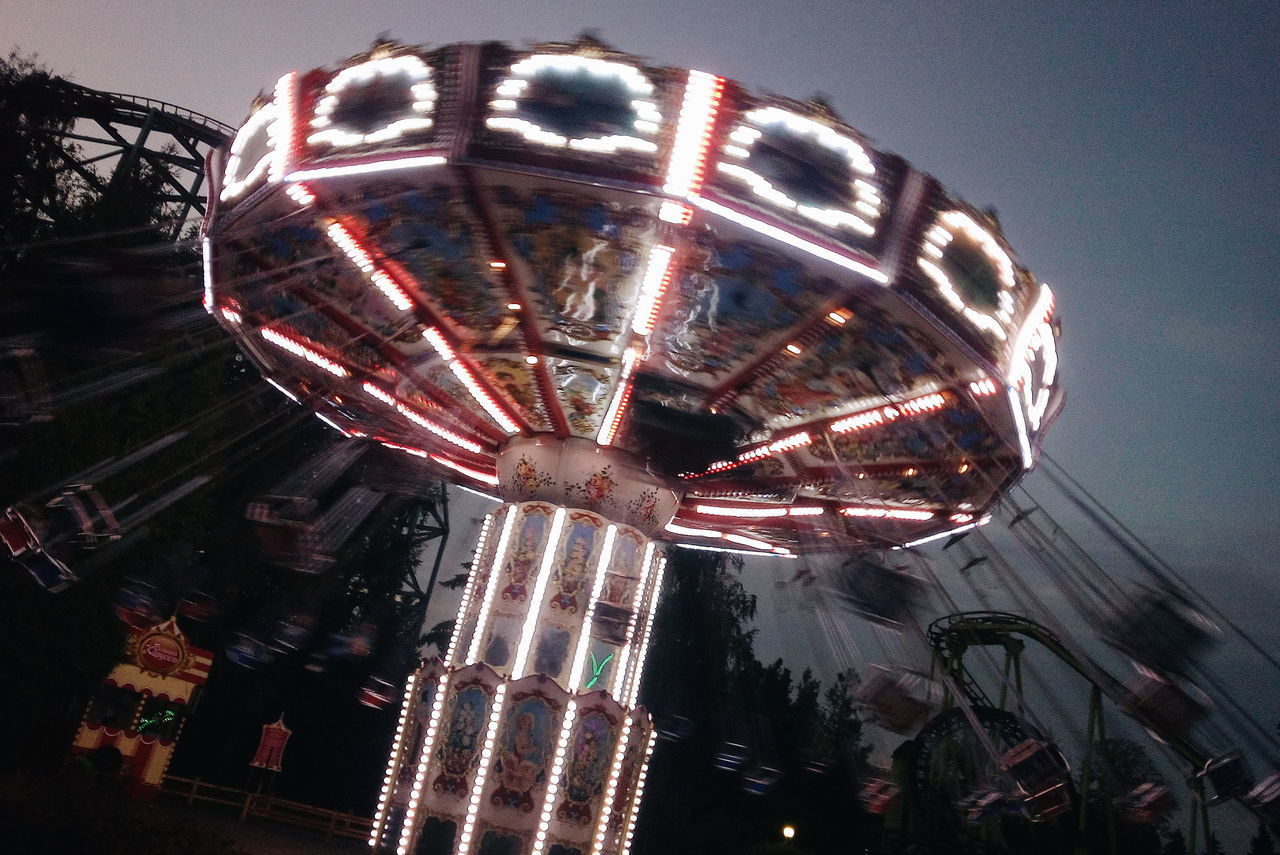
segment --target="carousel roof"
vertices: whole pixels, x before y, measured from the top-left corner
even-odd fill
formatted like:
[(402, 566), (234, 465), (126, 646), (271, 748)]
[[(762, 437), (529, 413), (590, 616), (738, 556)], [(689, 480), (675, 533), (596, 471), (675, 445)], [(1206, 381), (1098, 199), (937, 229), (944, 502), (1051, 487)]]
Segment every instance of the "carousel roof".
[(492, 43), (425, 49), (384, 44), (333, 69), (286, 74), (210, 166), (217, 197), (205, 224), (206, 306), (257, 361), (268, 379), (340, 430), (416, 455), (460, 483), (497, 485), (497, 453), (516, 436), (576, 437), (636, 453), (685, 495), (668, 537), (778, 553), (908, 543), (982, 521), (985, 510), (1033, 464), (1043, 432), (1060, 407), (1052, 294), (1019, 265), (993, 216), (969, 207), (897, 156), (876, 149), (823, 105), (756, 95), (712, 73), (650, 66), (591, 41), (516, 49)]

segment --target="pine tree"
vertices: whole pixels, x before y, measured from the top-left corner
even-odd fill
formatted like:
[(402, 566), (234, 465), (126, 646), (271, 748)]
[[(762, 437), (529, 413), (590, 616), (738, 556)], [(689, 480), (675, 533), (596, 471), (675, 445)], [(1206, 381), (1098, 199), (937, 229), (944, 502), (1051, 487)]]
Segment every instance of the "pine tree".
[(1189, 855), (1185, 834), (1179, 829), (1174, 829), (1168, 836), (1163, 851), (1163, 855)]
[(15, 49), (5, 58), (0, 58), (0, 160), (5, 166), (0, 172), (0, 250), (0, 274), (22, 257), (21, 246), (41, 240), (51, 233), (56, 223), (80, 203), (80, 190), (62, 168), (66, 157), (75, 155), (61, 136), (69, 130), (74, 120), (68, 105), (53, 94), (59, 80), (33, 56), (24, 56)]
[(1273, 839), (1265, 826), (1259, 825), (1257, 832), (1251, 840), (1247, 855), (1276, 855), (1277, 850)]

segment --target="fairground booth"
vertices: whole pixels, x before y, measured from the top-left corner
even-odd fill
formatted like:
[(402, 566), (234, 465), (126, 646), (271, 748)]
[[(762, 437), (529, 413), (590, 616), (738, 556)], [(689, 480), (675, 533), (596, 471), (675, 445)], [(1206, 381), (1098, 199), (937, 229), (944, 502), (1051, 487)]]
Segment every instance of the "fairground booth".
[(161, 623), (145, 627), (129, 627), (124, 658), (111, 672), (88, 705), (72, 747), (73, 754), (85, 757), (101, 772), (120, 774), (129, 793), (141, 798), (152, 798), (158, 791), (181, 732), (189, 706), (198, 688), (206, 683), (214, 654), (189, 644), (173, 618)]

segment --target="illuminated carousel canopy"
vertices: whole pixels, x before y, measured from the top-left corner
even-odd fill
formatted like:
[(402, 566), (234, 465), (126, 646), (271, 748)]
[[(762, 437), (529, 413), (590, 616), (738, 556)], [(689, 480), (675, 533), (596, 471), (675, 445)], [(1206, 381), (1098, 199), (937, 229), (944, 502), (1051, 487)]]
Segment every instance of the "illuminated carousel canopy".
[(285, 74), (210, 166), (216, 199), (205, 224), (206, 307), (235, 335), (269, 380), (345, 435), (368, 438), (424, 460), (443, 477), (517, 501), (547, 500), (597, 512), (671, 542), (780, 555), (914, 543), (983, 522), (988, 509), (1034, 463), (1044, 431), (1060, 408), (1053, 295), (1020, 266), (992, 216), (969, 206), (895, 155), (878, 150), (823, 106), (752, 94), (735, 83), (702, 71), (656, 67), (589, 41), (518, 50), (494, 43), (425, 48), (383, 45), (334, 69)]

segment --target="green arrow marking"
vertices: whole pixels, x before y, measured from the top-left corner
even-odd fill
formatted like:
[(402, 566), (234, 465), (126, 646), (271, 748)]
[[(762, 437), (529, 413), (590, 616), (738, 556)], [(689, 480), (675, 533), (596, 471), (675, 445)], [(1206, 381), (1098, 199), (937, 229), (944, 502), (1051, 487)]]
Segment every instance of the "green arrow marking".
[(615, 653), (610, 653), (604, 660), (597, 663), (594, 653), (591, 653), (591, 666), (593, 675), (584, 688), (589, 689), (593, 688), (600, 678), (604, 669), (614, 657)]

